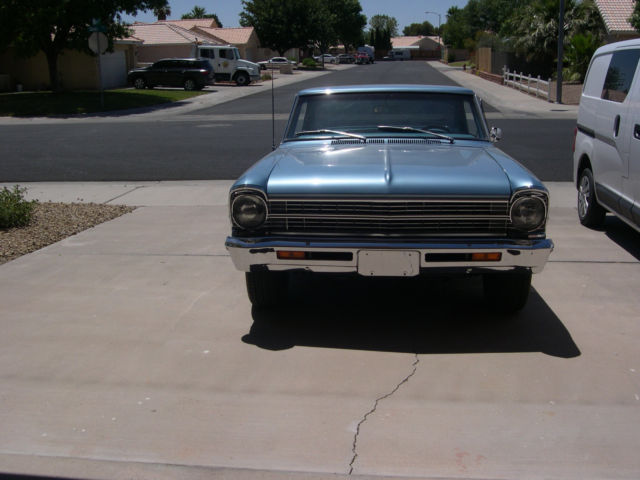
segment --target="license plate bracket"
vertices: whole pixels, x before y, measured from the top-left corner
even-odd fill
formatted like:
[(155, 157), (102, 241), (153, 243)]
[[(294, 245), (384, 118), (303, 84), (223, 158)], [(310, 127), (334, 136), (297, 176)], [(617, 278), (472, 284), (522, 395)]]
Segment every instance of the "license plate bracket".
[(417, 251), (393, 250), (362, 250), (358, 252), (358, 274), (365, 276), (381, 276), (404, 277), (415, 276), (419, 274), (420, 270), (420, 253)]

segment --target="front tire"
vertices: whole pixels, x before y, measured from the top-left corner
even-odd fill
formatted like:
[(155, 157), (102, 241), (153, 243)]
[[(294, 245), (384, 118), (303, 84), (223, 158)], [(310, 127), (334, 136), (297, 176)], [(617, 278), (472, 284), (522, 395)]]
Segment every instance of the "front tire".
[(581, 224), (590, 228), (597, 228), (603, 225), (606, 214), (606, 210), (602, 206), (598, 204), (595, 194), (595, 185), (592, 172), (589, 168), (585, 168), (581, 173), (578, 183), (578, 214)]
[(245, 272), (247, 290), (248, 296), (253, 306), (259, 308), (265, 308), (274, 307), (280, 304), (285, 299), (288, 285), (288, 277), (286, 272), (259, 271), (259, 272)]
[(502, 272), (500, 273), (491, 273), (483, 275), (483, 283), (485, 300), (493, 310), (503, 313), (514, 313), (522, 309), (527, 302), (529, 294), (532, 276), (531, 272)]
[(192, 79), (186, 79), (184, 82), (184, 90), (187, 91), (192, 91), (196, 90), (197, 86), (195, 81)]
[(145, 78), (139, 77), (135, 79), (133, 83), (135, 89), (143, 89), (146, 87), (146, 83), (144, 79)]
[(249, 84), (250, 83), (250, 79), (247, 73), (241, 72), (236, 76), (235, 82), (236, 81), (237, 86), (245, 86)]

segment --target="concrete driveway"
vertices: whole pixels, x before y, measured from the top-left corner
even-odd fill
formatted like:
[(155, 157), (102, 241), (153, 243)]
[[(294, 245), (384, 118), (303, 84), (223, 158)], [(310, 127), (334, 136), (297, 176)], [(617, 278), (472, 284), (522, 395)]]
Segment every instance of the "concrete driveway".
[(557, 246), (545, 271), (535, 276), (529, 305), (513, 319), (498, 319), (483, 308), (477, 282), (380, 282), (298, 278), (288, 307), (271, 315), (252, 311), (245, 292), (243, 275), (234, 269), (223, 246), (227, 230), (226, 194), (229, 181), (125, 184), (29, 184), (30, 195), (45, 200), (109, 201), (140, 206), (134, 212), (0, 266), (0, 472), (79, 478), (261, 478), (327, 478), (327, 474), (432, 478), (541, 479), (639, 478), (640, 377), (639, 324), (640, 245), (638, 234), (612, 218), (604, 232), (592, 231), (578, 225), (571, 184), (550, 184), (552, 202), (549, 232)]

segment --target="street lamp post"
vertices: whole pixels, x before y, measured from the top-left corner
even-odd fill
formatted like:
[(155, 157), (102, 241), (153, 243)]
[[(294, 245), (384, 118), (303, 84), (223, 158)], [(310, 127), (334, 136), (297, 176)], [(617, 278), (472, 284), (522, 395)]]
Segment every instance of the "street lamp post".
[(440, 37), (441, 16), (441, 14), (436, 12), (430, 11), (426, 11), (425, 14), (432, 14), (437, 15), (439, 19), (438, 26), (438, 47), (440, 54), (440, 59), (442, 59), (442, 51)]

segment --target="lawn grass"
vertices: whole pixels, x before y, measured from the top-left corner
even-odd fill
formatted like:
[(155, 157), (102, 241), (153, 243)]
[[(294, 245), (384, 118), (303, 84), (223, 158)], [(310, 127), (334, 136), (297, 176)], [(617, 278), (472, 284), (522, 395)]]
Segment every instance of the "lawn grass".
[(208, 93), (209, 92), (162, 89), (144, 90), (122, 89), (104, 91), (104, 109), (101, 105), (99, 91), (87, 91), (65, 92), (55, 94), (51, 92), (34, 92), (4, 93), (0, 94), (0, 116), (41, 116), (82, 114), (114, 111), (152, 106), (166, 103), (179, 101)]
[(473, 62), (468, 60), (467, 61), (463, 61), (453, 62), (448, 63), (449, 66), (458, 67), (462, 67), (466, 65), (467, 68), (474, 66)]

